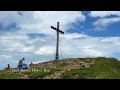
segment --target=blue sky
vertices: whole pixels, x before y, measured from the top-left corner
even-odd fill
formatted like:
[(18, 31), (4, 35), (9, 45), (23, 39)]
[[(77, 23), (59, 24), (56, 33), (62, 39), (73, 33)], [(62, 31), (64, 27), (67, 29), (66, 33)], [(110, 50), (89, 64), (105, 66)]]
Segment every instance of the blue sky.
[[(33, 63), (37, 63), (52, 60), (55, 58), (56, 34), (56, 32), (50, 28), (51, 25), (56, 27), (59, 20), (60, 24), (60, 29), (66, 33), (64, 35), (60, 34), (60, 59), (65, 58), (87, 57), (96, 57), (101, 56), (110, 57), (114, 57), (120, 60), (120, 30), (119, 31), (120, 25), (120, 11), (1, 11), (0, 14), (0, 65), (0, 69), (1, 69), (5, 68), (8, 63), (12, 66), (10, 67), (16, 67), (19, 60), (24, 57), (26, 59), (25, 63), (29, 64), (32, 60)], [(61, 55), (61, 50), (62, 52), (63, 55)]]
[[(83, 32), (88, 35), (95, 37), (119, 37), (120, 35), (120, 29), (119, 31), (120, 26), (120, 22), (117, 22), (113, 23), (109, 26), (103, 29), (106, 29), (104, 30), (98, 31), (92, 30), (96, 27), (92, 24), (99, 18), (93, 18), (89, 16), (87, 15), (89, 14), (85, 14), (86, 18), (87, 19), (83, 22), (77, 22), (72, 24), (73, 27), (76, 27), (68, 30), (69, 33), (75, 33), (73, 32), (82, 33)], [(109, 16), (108, 20), (109, 18), (113, 18), (116, 16)], [(80, 28), (80, 30), (77, 29)]]

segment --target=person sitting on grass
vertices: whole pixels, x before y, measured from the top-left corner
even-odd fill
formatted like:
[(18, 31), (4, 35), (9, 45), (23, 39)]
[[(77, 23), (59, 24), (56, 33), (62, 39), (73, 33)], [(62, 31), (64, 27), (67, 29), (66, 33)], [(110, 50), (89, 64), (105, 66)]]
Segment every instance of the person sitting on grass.
[(4, 68), (4, 70), (11, 68), (10, 67), (9, 63), (8, 65), (7, 63), (7, 67)]

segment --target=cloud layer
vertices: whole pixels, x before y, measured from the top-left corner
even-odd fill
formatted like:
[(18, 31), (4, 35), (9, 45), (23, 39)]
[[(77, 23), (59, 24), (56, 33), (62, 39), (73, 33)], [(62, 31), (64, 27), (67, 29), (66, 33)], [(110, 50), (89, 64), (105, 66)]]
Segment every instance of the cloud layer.
[[(93, 24), (95, 27), (96, 28), (93, 30), (98, 31), (106, 30), (106, 26), (107, 27), (114, 23), (119, 22), (120, 22), (120, 11), (91, 11), (89, 14), (89, 16), (94, 18), (98, 18)], [(114, 16), (115, 17), (110, 17), (110, 16)]]
[[(55, 52), (55, 48), (56, 40), (55, 35), (56, 37), (56, 32), (49, 27), (52, 25), (56, 27), (56, 23), (59, 22), (60, 22), (60, 29), (64, 31), (65, 32), (68, 28), (69, 30), (69, 24), (74, 23), (77, 21), (79, 21), (81, 22), (85, 20), (85, 16), (80, 12), (76, 11), (77, 12), (67, 11), (59, 11), (61, 12), (53, 11), (39, 11), (41, 12), (35, 11), (34, 12), (28, 11), (24, 11), (20, 12), (14, 11), (10, 11), (4, 12), (6, 11), (1, 11), (0, 14), (0, 24), (3, 25), (1, 26), (6, 28), (7, 27), (13, 23), (15, 23), (18, 28), (19, 26), (19, 29), (14, 28), (16, 27), (11, 27), (11, 30), (0, 30), (0, 39), (1, 43), (0, 47), (1, 51), (0, 53), (1, 59), (0, 57), (0, 62), (7, 60), (8, 62), (12, 60), (15, 62), (19, 61), (17, 60), (23, 57), (21, 56), (31, 57), (33, 57), (28, 59), (33, 59), (35, 60), (39, 58), (34, 58), (39, 55), (39, 57), (43, 55), (47, 57), (53, 56)], [(34, 35), (39, 34), (43, 34), (44, 36), (45, 37), (41, 37), (41, 36), (33, 38), (29, 36), (29, 34), (33, 34)], [(44, 57), (43, 59), (47, 60), (45, 59), (48, 59)]]
[[(18, 27), (16, 30), (15, 26), (10, 28), (10, 30), (6, 29), (2, 30), (1, 28), (0, 33), (0, 59), (0, 63), (12, 63), (14, 67), (15, 66), (17, 65), (19, 59), (25, 57), (27, 63), (30, 63), (30, 61), (37, 62), (54, 59), (55, 55), (56, 37), (56, 31), (52, 30), (50, 27), (51, 25), (57, 27), (56, 22), (60, 22), (60, 29), (66, 33), (62, 35), (60, 33), (60, 60), (63, 55), (63, 58), (78, 57), (86, 57), (107, 56), (112, 56), (112, 54), (120, 51), (120, 42), (119, 44), (120, 37), (94, 37), (81, 33), (75, 33), (77, 32), (71, 33), (66, 32), (70, 29), (71, 29), (71, 25), (74, 23), (80, 23), (85, 21), (86, 20), (86, 16), (81, 12), (75, 11), (23, 11), (19, 12), (15, 11), (9, 11), (5, 12), (1, 11), (0, 14), (0, 23), (1, 23), (3, 27), (7, 27), (8, 26), (12, 23), (16, 23), (16, 27)], [(118, 22), (120, 21), (120, 17), (112, 18), (106, 18), (106, 17), (111, 15), (115, 15), (119, 16), (119, 12), (97, 12), (99, 13), (93, 12), (89, 12), (89, 16), (93, 18), (99, 17), (98, 18), (92, 25), (96, 27), (94, 28), (104, 28), (109, 25), (113, 23)], [(78, 26), (78, 30), (82, 27), (80, 25), (80, 28)], [(61, 55), (62, 52), (62, 56)]]

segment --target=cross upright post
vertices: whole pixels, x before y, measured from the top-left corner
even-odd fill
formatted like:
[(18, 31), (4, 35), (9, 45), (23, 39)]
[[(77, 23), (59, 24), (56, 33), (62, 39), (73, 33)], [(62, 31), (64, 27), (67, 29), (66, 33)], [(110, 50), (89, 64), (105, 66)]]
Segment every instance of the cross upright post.
[(56, 50), (56, 60), (59, 60), (59, 22), (57, 22), (57, 37)]
[(59, 33), (65, 34), (64, 33), (64, 32), (60, 30), (59, 29), (59, 22), (57, 22), (57, 28), (56, 28), (52, 26), (50, 27), (53, 29), (57, 31), (57, 38), (56, 47), (56, 51), (55, 60), (59, 60)]

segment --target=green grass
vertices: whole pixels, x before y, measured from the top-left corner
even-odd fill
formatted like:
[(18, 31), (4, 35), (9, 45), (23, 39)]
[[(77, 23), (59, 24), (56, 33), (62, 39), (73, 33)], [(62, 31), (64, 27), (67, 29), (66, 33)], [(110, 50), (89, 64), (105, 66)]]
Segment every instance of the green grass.
[(42, 78), (47, 75), (50, 75), (52, 73), (50, 72), (34, 72), (29, 75), (30, 79), (35, 79)]
[(0, 73), (0, 79), (19, 79), (17, 78), (21, 75), (20, 74), (11, 72), (8, 70), (3, 71), (5, 70), (1, 70)]
[[(24, 75), (29, 75), (27, 76), (31, 79), (43, 78), (43, 77), (51, 74), (57, 71), (58, 71), (62, 70), (59, 68), (53, 69), (55, 68), (48, 69), (50, 68), (43, 68), (45, 69), (42, 68), (37, 69), (40, 71), (33, 71), (29, 69), (29, 72), (28, 70), (20, 72), (21, 73), (14, 73), (10, 71), (12, 70), (0, 70), (0, 79), (19, 79), (20, 77), (24, 77)], [(47, 70), (47, 71), (46, 72), (46, 70)]]
[(60, 71), (62, 69), (45, 69), (50, 71), (46, 71), (42, 70), (42, 72), (39, 68), (40, 71), (32, 72), (29, 74), (30, 79), (33, 79), (42, 78), (48, 75), (52, 74), (57, 71)]
[(96, 65), (95, 63), (92, 67), (88, 68), (77, 69), (69, 71), (65, 71), (61, 76), (61, 78), (66, 79), (120, 79), (120, 62), (114, 58), (107, 58), (103, 57), (100, 57), (96, 58), (88, 58), (90, 59), (94, 60), (93, 59), (96, 61)]
[[(99, 57), (97, 58), (76, 58), (81, 60), (87, 62), (95, 61), (94, 62), (96, 63), (92, 65), (91, 66), (90, 68), (83, 68), (67, 71), (66, 71), (61, 75), (61, 79), (120, 79), (120, 61), (116, 60), (118, 59), (112, 58)], [(19, 79), (21, 77), (25, 78), (25, 74), (26, 76), (27, 74), (29, 79), (33, 79), (44, 78), (44, 77), (60, 71), (64, 69), (62, 67), (66, 65), (66, 64), (64, 61), (63, 63), (59, 63), (59, 65), (55, 68), (34, 68), (40, 70), (38, 71), (31, 71), (32, 68), (26, 69), (30, 71), (19, 72), (21, 73), (15, 73), (11, 72), (10, 68), (9, 70), (0, 70), (0, 79)], [(44, 71), (44, 69), (49, 70), (51, 71)]]

